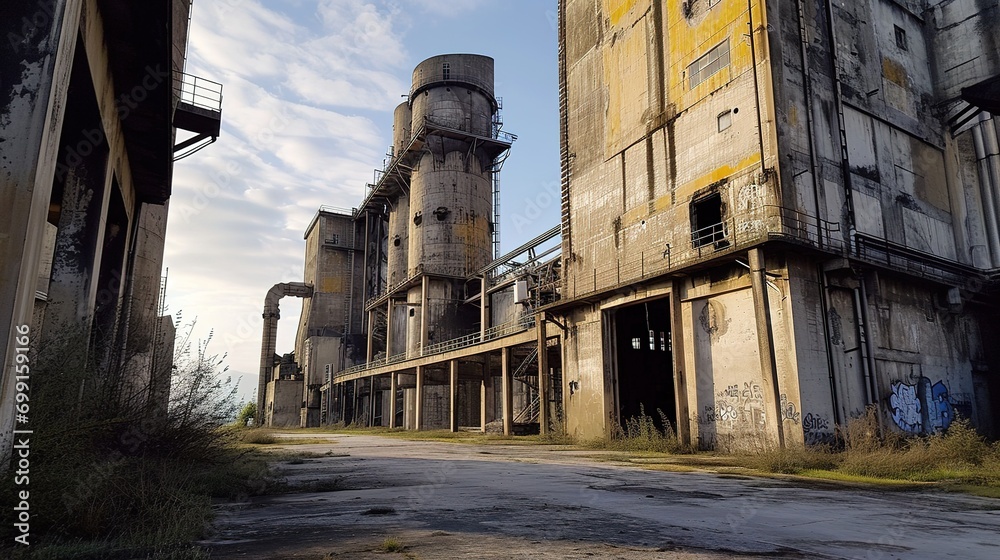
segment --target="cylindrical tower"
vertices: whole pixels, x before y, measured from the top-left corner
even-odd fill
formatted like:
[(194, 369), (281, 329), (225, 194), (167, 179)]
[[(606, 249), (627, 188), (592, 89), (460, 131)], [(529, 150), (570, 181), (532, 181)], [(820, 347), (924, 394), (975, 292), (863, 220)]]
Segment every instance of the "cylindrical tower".
[(474, 137), (491, 137), (493, 116), (497, 105), (493, 93), (493, 58), (480, 55), (458, 54), (432, 57), (419, 64), (414, 71), (410, 97), (413, 129), (443, 127), (467, 134), (428, 135), (425, 150), (411, 177), (408, 268), (412, 276), (421, 266), (424, 273), (451, 276), (464, 276), (488, 264), (491, 258), (490, 222), (492, 214), (491, 159), (483, 150), (475, 149)]
[(493, 86), (494, 72), (494, 60), (489, 56), (466, 54), (452, 54), (432, 57), (418, 64), (413, 73), (410, 101), (413, 127), (419, 127), (425, 119), (439, 125), (481, 136), (490, 136), (492, 129), (492, 120), (497, 107)]
[[(388, 219), (387, 260), (386, 278), (389, 286), (394, 286), (408, 277), (409, 198), (404, 191), (390, 206)], [(395, 109), (393, 131), (393, 158), (402, 157), (403, 151), (410, 141), (411, 125), (411, 112), (408, 102), (403, 102)]]
[(421, 339), (426, 346), (467, 333), (475, 321), (463, 315), (464, 279), (491, 261), (492, 173), (493, 156), (483, 145), (483, 139), (491, 139), (497, 103), (493, 93), (493, 58), (479, 55), (453, 54), (431, 57), (415, 67), (410, 95), (411, 131), (423, 131), (423, 151), (410, 175), (407, 276), (423, 274), (427, 280), (411, 287), (408, 294), (407, 350), (412, 353), (420, 348)]
[(411, 131), (412, 112), (411, 111), (409, 101), (405, 101), (396, 107), (394, 112), (393, 127), (393, 156), (398, 157), (402, 154), (404, 149), (410, 141)]

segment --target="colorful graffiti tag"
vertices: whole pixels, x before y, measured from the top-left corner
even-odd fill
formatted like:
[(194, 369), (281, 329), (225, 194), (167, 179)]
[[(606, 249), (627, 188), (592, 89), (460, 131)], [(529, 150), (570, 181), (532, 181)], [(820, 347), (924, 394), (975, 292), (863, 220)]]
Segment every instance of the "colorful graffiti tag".
[(906, 433), (917, 434), (932, 433), (947, 430), (954, 418), (954, 409), (949, 397), (947, 386), (940, 380), (933, 384), (927, 377), (920, 377), (914, 385), (898, 381), (892, 383), (889, 399), (890, 408), (893, 420), (899, 429)]

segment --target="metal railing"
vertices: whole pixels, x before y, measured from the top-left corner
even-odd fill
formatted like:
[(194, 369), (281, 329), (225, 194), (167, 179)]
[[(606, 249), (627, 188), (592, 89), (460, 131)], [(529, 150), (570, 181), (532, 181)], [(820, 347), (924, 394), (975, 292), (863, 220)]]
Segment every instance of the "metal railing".
[(439, 343), (427, 346), (412, 353), (402, 353), (385, 357), (363, 364), (357, 365), (334, 374), (334, 384), (340, 378), (354, 374), (413, 359), (441, 354), (510, 336), (529, 330), (535, 326), (535, 316), (531, 314), (491, 328), (482, 333), (474, 333)]
[(518, 378), (524, 376), (528, 369), (536, 360), (538, 353), (538, 349), (537, 346), (532, 348), (530, 352), (512, 374), (513, 378)]
[(528, 405), (513, 417), (512, 423), (517, 424), (528, 423), (532, 423), (536, 422), (539, 416), (540, 408), (540, 400), (538, 396), (535, 396), (528, 404)]
[(189, 74), (182, 73), (180, 80), (174, 88), (174, 92), (180, 102), (211, 111), (221, 113), (222, 107), (222, 84)]
[(981, 271), (967, 265), (911, 248), (883, 239), (857, 233), (852, 255), (860, 260), (918, 276), (951, 284), (969, 287), (981, 283), (985, 276)]
[(727, 222), (721, 222), (697, 230), (692, 233), (692, 246), (698, 248), (710, 244), (716, 247), (724, 247), (727, 242), (726, 239), (730, 233)]
[(494, 97), (494, 90), (493, 83), (476, 75), (470, 74), (458, 74), (450, 71), (446, 73), (442, 71), (438, 73), (422, 75), (413, 84), (409, 93), (411, 100), (417, 91), (431, 84), (449, 82), (457, 82), (471, 85)]
[(357, 213), (357, 209), (355, 208), (338, 207), (329, 205), (322, 205), (319, 207), (319, 211), (354, 217), (356, 217)]
[(690, 237), (690, 246), (684, 243), (673, 246), (668, 243), (660, 250), (644, 250), (619, 259), (603, 259), (601, 267), (595, 267), (586, 272), (578, 270), (568, 274), (564, 272), (565, 281), (562, 292), (562, 299), (584, 297), (613, 289), (619, 286), (662, 275), (669, 272), (737, 251), (768, 240), (777, 240), (804, 245), (840, 254), (845, 254), (846, 244), (840, 231), (840, 224), (824, 220), (790, 208), (774, 205), (765, 205), (731, 216), (722, 222), (694, 231)]

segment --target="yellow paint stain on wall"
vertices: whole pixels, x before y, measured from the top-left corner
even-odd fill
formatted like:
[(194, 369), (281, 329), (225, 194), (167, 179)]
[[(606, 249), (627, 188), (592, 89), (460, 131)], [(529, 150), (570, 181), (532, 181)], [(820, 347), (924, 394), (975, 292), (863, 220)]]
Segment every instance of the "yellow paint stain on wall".
[(321, 292), (332, 293), (339, 293), (344, 291), (343, 279), (339, 277), (323, 277), (321, 280)]
[(760, 163), (760, 153), (755, 153), (732, 165), (723, 165), (706, 174), (678, 187), (676, 191), (676, 198), (678, 202), (682, 202), (700, 189), (704, 188), (714, 183), (741, 173), (751, 167)]
[[(683, 203), (692, 195), (699, 190), (719, 181), (739, 174), (760, 163), (760, 154), (754, 154), (731, 166), (727, 165), (721, 166), (706, 174), (677, 188), (676, 198), (678, 202)], [(652, 211), (649, 211), (648, 205), (642, 205), (622, 214), (621, 219), (622, 227), (627, 227), (650, 215), (672, 208), (670, 193), (654, 199)]]
[[(723, 0), (696, 19), (690, 20), (683, 15), (682, 0), (668, 0), (665, 13), (668, 30), (665, 35), (669, 69), (669, 97), (677, 106), (678, 110), (682, 111), (724, 83), (750, 69), (752, 62), (749, 41), (745, 34), (749, 33), (747, 3), (741, 0)], [(687, 70), (692, 63), (727, 38), (729, 39), (730, 55), (730, 65), (691, 89), (689, 85)], [(760, 1), (753, 4), (753, 22), (756, 30), (766, 26), (766, 19)], [(763, 39), (765, 34), (759, 33), (755, 37), (757, 41), (758, 63), (762, 62), (766, 52)], [(766, 80), (767, 76), (761, 76), (761, 80)]]
[(609, 157), (621, 149), (623, 143), (628, 144), (637, 140), (637, 134), (641, 137), (645, 127), (643, 117), (649, 107), (647, 86), (648, 80), (646, 34), (641, 30), (632, 29), (622, 32), (622, 38), (602, 50), (604, 77), (604, 83), (607, 84), (609, 101), (605, 124), (606, 153)]
[(883, 74), (885, 78), (899, 86), (905, 88), (909, 88), (909, 79), (905, 68), (897, 62), (887, 57), (882, 59)]
[(609, 14), (610, 22), (612, 26), (618, 25), (619, 21), (632, 9), (637, 2), (637, 0), (606, 0), (605, 5), (605, 13)]

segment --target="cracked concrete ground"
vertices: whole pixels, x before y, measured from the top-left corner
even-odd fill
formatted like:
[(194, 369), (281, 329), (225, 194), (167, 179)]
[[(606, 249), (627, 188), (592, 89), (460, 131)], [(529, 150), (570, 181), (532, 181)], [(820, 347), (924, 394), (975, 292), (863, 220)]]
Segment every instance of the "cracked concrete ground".
[[(573, 451), (561, 446), (479, 445), (404, 440), (377, 435), (330, 435), (331, 443), (295, 445), (291, 450), (331, 455), (279, 466), (290, 483), (328, 490), (267, 496), (221, 506), (212, 537), (202, 543), (214, 558), (465, 558), (502, 559), (529, 558), (704, 559), (777, 557), (887, 559), (933, 558), (1000, 559), (1000, 500), (929, 491), (883, 491), (817, 487), (772, 479), (734, 477), (702, 472), (662, 472), (594, 461), (595, 451)], [(389, 536), (407, 546), (402, 553), (379, 552), (377, 548)], [(283, 434), (287, 437), (318, 437), (314, 434)]]

